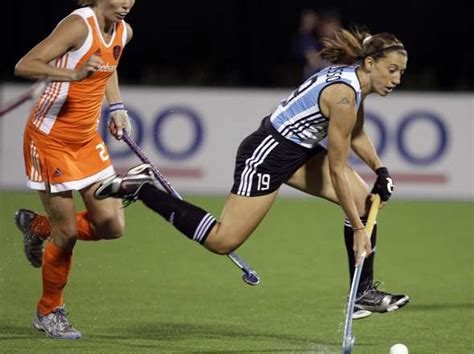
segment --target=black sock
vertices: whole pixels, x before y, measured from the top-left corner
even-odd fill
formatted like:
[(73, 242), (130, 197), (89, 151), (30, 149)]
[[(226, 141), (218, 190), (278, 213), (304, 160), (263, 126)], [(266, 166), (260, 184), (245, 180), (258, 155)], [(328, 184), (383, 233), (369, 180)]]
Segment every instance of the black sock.
[[(373, 251), (369, 257), (365, 259), (364, 264), (362, 271), (359, 285), (358, 289), (358, 293), (362, 292), (367, 289), (371, 287), (373, 283), (374, 273), (373, 269), (374, 267), (374, 262), (376, 247), (377, 225), (374, 225), (373, 231), (371, 237), (371, 242)], [(353, 248), (353, 240), (354, 234), (352, 228), (348, 219), (346, 217), (344, 227), (344, 235), (346, 248), (348, 257), (350, 278), (349, 280), (351, 285), (355, 268), (355, 258)], [(366, 218), (361, 218), (361, 219), (365, 226)]]
[(213, 216), (202, 209), (183, 200), (177, 198), (159, 189), (155, 186), (151, 184), (145, 184), (140, 191), (138, 195), (138, 199), (142, 200), (145, 205), (159, 214), (190, 239), (203, 244), (208, 236), (214, 225), (217, 221)]

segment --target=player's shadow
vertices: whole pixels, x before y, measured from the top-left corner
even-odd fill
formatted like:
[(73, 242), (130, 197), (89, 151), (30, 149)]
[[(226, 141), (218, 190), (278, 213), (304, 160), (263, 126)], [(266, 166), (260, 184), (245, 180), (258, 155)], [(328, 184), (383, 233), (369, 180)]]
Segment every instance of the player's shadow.
[[(169, 346), (170, 342), (176, 343), (183, 341), (182, 346), (178, 345), (175, 350), (193, 351), (193, 348), (187, 348), (187, 342), (194, 339), (202, 342), (223, 340), (236, 342), (240, 341), (247, 342), (268, 342), (267, 348), (261, 348), (265, 346), (263, 345), (253, 352), (310, 352), (319, 347), (325, 348), (339, 345), (339, 343), (326, 341), (315, 336), (308, 338), (301, 336), (277, 333), (249, 330), (239, 326), (230, 326), (219, 323), (194, 325), (184, 323), (155, 322), (151, 323), (138, 323), (125, 327), (117, 328), (110, 331), (110, 334), (94, 334), (92, 340), (96, 338), (102, 341), (109, 339), (115, 339), (120, 340), (121, 345), (128, 345), (131, 347), (138, 347), (136, 342), (127, 343), (122, 340), (127, 339), (142, 339), (152, 341), (144, 347), (162, 349), (164, 344)], [(252, 352), (252, 350), (235, 348), (224, 350), (205, 349), (199, 350), (208, 353), (214, 352), (218, 353), (227, 352)]]
[[(32, 327), (28, 326), (18, 326), (6, 324), (0, 324), (0, 342), (8, 340), (23, 340), (26, 338), (31, 338), (36, 332)], [(1, 344), (0, 347), (1, 348)]]

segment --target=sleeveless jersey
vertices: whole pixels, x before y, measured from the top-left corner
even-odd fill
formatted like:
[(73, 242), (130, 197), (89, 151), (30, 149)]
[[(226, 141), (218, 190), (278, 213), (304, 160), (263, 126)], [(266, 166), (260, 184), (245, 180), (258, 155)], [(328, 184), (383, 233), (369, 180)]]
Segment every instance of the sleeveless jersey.
[(97, 133), (97, 125), (100, 118), (101, 108), (105, 93), (105, 89), (108, 78), (112, 75), (118, 63), (127, 39), (127, 28), (124, 21), (117, 22), (114, 26), (113, 34), (109, 42), (106, 42), (101, 33), (98, 21), (94, 12), (89, 6), (73, 11), (70, 15), (80, 16), (84, 21), (88, 29), (87, 37), (81, 47), (75, 50), (71, 50), (48, 63), (54, 67), (78, 70), (93, 54), (102, 58), (103, 64), (90, 76), (80, 81), (62, 82), (51, 82), (39, 98), (30, 116), (28, 124), (30, 129), (38, 130), (42, 133), (56, 139), (74, 143), (89, 142)]
[(301, 85), (285, 100), (281, 102), (270, 118), (272, 124), (277, 131), (285, 138), (307, 148), (313, 148), (323, 139), (327, 136), (329, 121), (327, 117), (323, 116), (319, 106), (319, 100), (321, 92), (330, 85), (339, 83), (348, 85), (355, 91), (356, 99), (356, 108), (359, 108), (361, 100), (361, 88), (356, 72), (358, 65), (346, 66), (339, 65), (325, 68), (312, 76)]

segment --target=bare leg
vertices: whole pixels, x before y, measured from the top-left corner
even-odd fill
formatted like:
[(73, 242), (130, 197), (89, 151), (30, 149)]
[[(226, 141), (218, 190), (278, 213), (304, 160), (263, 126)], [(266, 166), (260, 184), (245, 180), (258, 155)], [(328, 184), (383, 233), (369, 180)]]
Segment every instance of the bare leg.
[(100, 181), (80, 191), (82, 197), (88, 212), (87, 216), (91, 225), (91, 231), (100, 239), (116, 239), (122, 236), (125, 226), (124, 213), (121, 200), (113, 198), (109, 198), (100, 200), (94, 197), (94, 192), (100, 184)]
[(46, 192), (39, 192), (42, 203), (51, 227), (51, 241), (58, 247), (71, 252), (75, 245), (77, 233), (76, 226), (76, 211), (74, 206), (72, 192), (69, 191), (65, 192), (51, 194)]
[[(323, 198), (332, 202), (338, 204), (338, 200), (332, 183), (329, 171), (329, 164), (327, 152), (322, 152), (311, 159), (294, 173), (287, 182), (287, 184), (306, 193)], [(354, 200), (360, 216), (365, 216), (367, 209), (366, 201), (369, 191), (367, 184), (363, 180), (349, 165), (346, 172), (350, 182)]]
[(228, 254), (240, 246), (250, 235), (255, 229), (267, 213), (274, 201), (278, 191), (275, 191), (270, 194), (257, 197), (246, 197), (230, 194), (227, 199), (222, 212), (220, 220), (212, 229), (204, 244), (207, 249), (219, 254)]

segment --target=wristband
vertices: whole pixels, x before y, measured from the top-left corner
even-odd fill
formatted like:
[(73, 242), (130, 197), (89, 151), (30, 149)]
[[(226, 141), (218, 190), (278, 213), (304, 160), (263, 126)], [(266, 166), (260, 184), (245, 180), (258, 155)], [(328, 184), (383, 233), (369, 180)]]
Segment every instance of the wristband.
[(382, 174), (383, 176), (384, 174), (388, 175), (388, 169), (385, 167), (381, 167), (377, 169), (376, 168), (375, 172), (378, 176)]
[(109, 113), (111, 113), (120, 110), (125, 110), (125, 107), (123, 103), (121, 102), (116, 102), (118, 103), (114, 103), (110, 105), (109, 106)]

